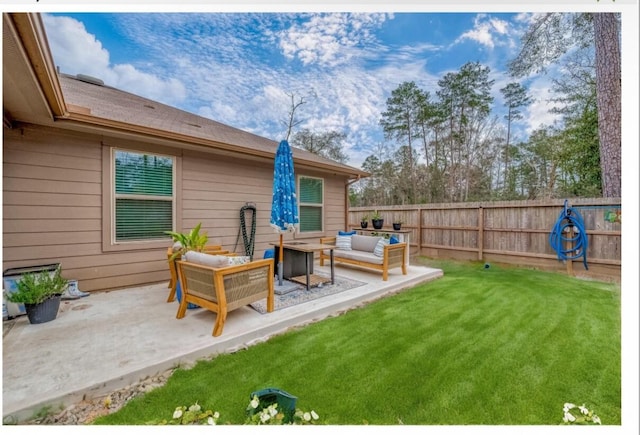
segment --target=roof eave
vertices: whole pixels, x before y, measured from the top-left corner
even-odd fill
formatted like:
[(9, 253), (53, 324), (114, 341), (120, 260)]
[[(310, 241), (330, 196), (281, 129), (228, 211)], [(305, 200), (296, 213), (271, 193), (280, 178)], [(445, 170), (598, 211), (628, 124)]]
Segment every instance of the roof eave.
[(40, 13), (11, 13), (9, 16), (13, 23), (33, 71), (53, 116), (63, 116), (67, 114), (67, 110), (60, 83), (57, 76), (55, 64), (50, 51), (43, 22)]
[[(85, 113), (74, 111), (74, 107), (70, 105), (70, 112), (63, 116), (57, 117), (56, 122), (79, 124), (92, 129), (102, 131), (117, 131), (123, 134), (131, 135), (158, 140), (167, 141), (185, 148), (196, 149), (209, 152), (214, 151), (218, 152), (239, 154), (253, 158), (273, 160), (275, 152), (267, 152), (212, 140), (183, 134), (167, 130), (162, 130), (98, 117)], [(294, 156), (295, 161), (302, 166), (324, 172), (328, 172), (338, 175), (345, 176), (351, 179), (357, 179), (370, 176), (367, 172), (361, 171), (355, 168), (347, 168), (309, 160)]]

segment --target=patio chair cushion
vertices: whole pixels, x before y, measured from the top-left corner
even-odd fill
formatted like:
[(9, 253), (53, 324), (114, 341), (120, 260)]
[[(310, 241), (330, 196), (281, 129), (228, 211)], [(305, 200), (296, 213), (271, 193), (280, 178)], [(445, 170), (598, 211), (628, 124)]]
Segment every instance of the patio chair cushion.
[(374, 254), (379, 257), (383, 257), (384, 253), (384, 246), (390, 243), (389, 242), (388, 240), (384, 238), (380, 238), (380, 239), (377, 243), (374, 250)]
[(364, 235), (352, 235), (351, 246), (352, 250), (362, 251), (366, 252), (373, 253), (376, 246), (381, 237), (368, 236)]
[(229, 257), (222, 255), (214, 255), (193, 251), (189, 251), (184, 254), (185, 261), (192, 263), (199, 264), (216, 268), (225, 267), (229, 265)]
[(336, 238), (336, 249), (348, 251), (352, 250), (352, 236), (344, 235), (338, 235)]

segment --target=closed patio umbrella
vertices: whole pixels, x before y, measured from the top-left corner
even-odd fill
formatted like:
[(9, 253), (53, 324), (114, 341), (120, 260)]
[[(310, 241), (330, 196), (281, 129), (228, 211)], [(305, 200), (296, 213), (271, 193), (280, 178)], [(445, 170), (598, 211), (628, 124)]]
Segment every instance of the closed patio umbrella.
[(270, 223), (271, 227), (280, 234), (279, 244), (278, 271), (279, 285), (282, 285), (283, 275), (283, 234), (286, 232), (294, 232), (298, 229), (299, 219), (298, 213), (293, 160), (292, 152), (287, 140), (282, 140), (279, 145), (275, 156), (272, 204)]

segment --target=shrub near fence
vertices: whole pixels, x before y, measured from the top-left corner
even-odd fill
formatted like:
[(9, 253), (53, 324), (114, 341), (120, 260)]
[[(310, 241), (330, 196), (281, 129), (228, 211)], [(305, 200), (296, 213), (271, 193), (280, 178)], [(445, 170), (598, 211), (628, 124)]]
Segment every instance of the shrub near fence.
[(584, 268), (582, 257), (571, 261), (559, 261), (556, 253), (549, 243), (549, 236), (564, 207), (564, 199), (521, 201), (428, 204), (404, 206), (354, 207), (348, 210), (349, 227), (358, 228), (361, 216), (377, 209), (385, 220), (384, 230), (391, 230), (393, 217), (402, 217), (402, 230), (411, 230), (410, 240), (413, 255), (422, 255), (435, 258), (447, 258), (512, 264), (551, 270), (565, 270), (571, 275), (620, 282), (621, 271), (621, 203), (620, 198), (568, 199), (568, 205), (582, 214), (588, 239), (587, 259), (588, 271)]

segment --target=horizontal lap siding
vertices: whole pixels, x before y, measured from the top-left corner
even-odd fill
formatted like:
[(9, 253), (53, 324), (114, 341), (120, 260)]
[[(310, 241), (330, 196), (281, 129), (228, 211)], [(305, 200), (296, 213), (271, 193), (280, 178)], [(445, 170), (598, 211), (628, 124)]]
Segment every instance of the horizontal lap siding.
[[(3, 158), (3, 269), (61, 262), (65, 278), (78, 280), (82, 291), (117, 289), (169, 280), (165, 249), (102, 252), (102, 142), (126, 145), (125, 141), (28, 125), (13, 129), (4, 129)], [(240, 209), (247, 203), (255, 204), (257, 211), (254, 257), (262, 258), (265, 249), (278, 240), (278, 236), (269, 225), (272, 195), (273, 163), (243, 160), (184, 150), (181, 161), (182, 171), (180, 202), (176, 206), (182, 210), (182, 221), (177, 223), (179, 232), (189, 230), (200, 222), (209, 236), (209, 244), (220, 244), (226, 249), (244, 255), (244, 243), (240, 231)], [(339, 177), (325, 178), (322, 174), (296, 169), (296, 174), (322, 177), (325, 181), (325, 233), (332, 233), (344, 227), (344, 179)], [(251, 232), (251, 213), (246, 213), (247, 233)], [(303, 235), (297, 234), (296, 239), (306, 239)], [(288, 233), (284, 239), (293, 239)], [(317, 241), (315, 234), (310, 240)]]
[(116, 287), (141, 280), (133, 266), (139, 263), (147, 264), (143, 274), (158, 271), (161, 258), (157, 252), (150, 255), (130, 254), (126, 256), (117, 253), (109, 254), (108, 265), (102, 251), (101, 236), (102, 185), (101, 146), (99, 137), (63, 132), (56, 130), (25, 125), (21, 128), (4, 130), (3, 156), (3, 271), (10, 268), (56, 263), (61, 263), (65, 278), (80, 280), (80, 289), (89, 291)]
[[(268, 242), (275, 240), (274, 232), (269, 227), (272, 193), (273, 165), (254, 161), (249, 165), (241, 160), (204, 154), (184, 152), (183, 161), (183, 188), (182, 193), (183, 227), (186, 231), (201, 223), (201, 227), (208, 235), (210, 244), (222, 245), (224, 249), (244, 255), (244, 245), (242, 235), (238, 238), (240, 227), (240, 209), (248, 203), (256, 205), (256, 229), (254, 249), (254, 256), (262, 258), (263, 251), (267, 248)], [(246, 212), (245, 217), (247, 236), (251, 236), (252, 212)]]
[(325, 194), (324, 192), (325, 208), (324, 213), (325, 235), (335, 235), (340, 230), (348, 230), (345, 226), (345, 180), (333, 177), (324, 178), (325, 184)]
[(167, 281), (169, 277), (165, 249), (102, 252), (102, 137), (64, 132), (60, 130), (26, 126), (22, 129), (5, 130), (3, 168), (3, 269), (61, 262), (64, 277), (79, 280), (79, 287), (84, 291), (116, 289)]
[[(256, 206), (256, 228), (254, 248), (254, 258), (262, 258), (265, 250), (271, 248), (273, 243), (278, 243), (279, 235), (269, 226), (273, 186), (273, 163), (243, 162), (236, 159), (185, 152), (182, 165), (183, 177), (182, 207), (183, 213), (183, 228), (189, 229), (202, 222), (202, 231), (206, 231), (210, 244), (222, 245), (226, 249), (244, 255), (244, 244), (240, 224), (240, 209), (248, 203)], [(296, 176), (303, 175), (323, 178), (325, 183), (325, 234), (333, 233), (344, 227), (344, 180), (336, 177), (324, 177), (319, 174), (294, 168)], [(284, 234), (284, 240), (310, 240), (316, 242), (320, 236), (308, 238), (301, 234)], [(251, 236), (252, 212), (245, 212), (246, 235)]]

